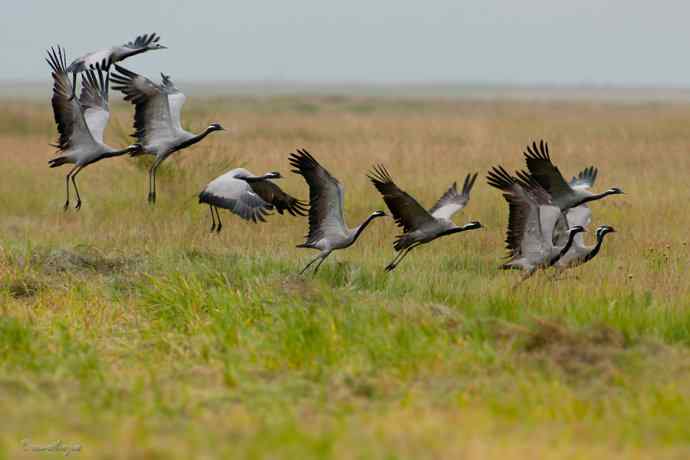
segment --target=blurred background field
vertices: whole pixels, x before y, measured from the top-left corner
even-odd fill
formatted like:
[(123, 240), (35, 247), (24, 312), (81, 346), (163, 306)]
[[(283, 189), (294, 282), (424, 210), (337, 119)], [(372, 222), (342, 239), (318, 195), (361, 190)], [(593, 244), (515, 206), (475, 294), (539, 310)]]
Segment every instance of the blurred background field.
[[(36, 458), (21, 442), (81, 444), (80, 458), (564, 458), (687, 458), (690, 454), (690, 285), (687, 281), (690, 197), (688, 138), (690, 107), (679, 92), (584, 90), (576, 94), (552, 89), (525, 88), (443, 93), (372, 87), (310, 90), (304, 87), (266, 90), (204, 92), (193, 85), (182, 117), (188, 130), (198, 131), (214, 120), (228, 129), (164, 162), (158, 178), (158, 202), (154, 209), (146, 204), (146, 159), (116, 158), (87, 167), (78, 177), (84, 208), (63, 213), (65, 168), (48, 169), (55, 129), (46, 92), (3, 91), (0, 116), (0, 431), (0, 458)], [(309, 196), (302, 178), (288, 172), (287, 153), (305, 147), (346, 186), (346, 219), (352, 227), (384, 203), (364, 175), (374, 163), (384, 163), (399, 186), (429, 206), (455, 181), (476, 170), (480, 175), (467, 208), (454, 221), (480, 220), (486, 229), (445, 238), (414, 251), (393, 274), (384, 274), (397, 230), (390, 219), (375, 221), (351, 249), (332, 254), (315, 278), (294, 276), (315, 253), (295, 248), (306, 231), (306, 219), (273, 215), (266, 224), (252, 225), (224, 212), (224, 232), (212, 236), (208, 208), (197, 204), (197, 194), (206, 183), (229, 168), (244, 166), (256, 173), (278, 170), (286, 177), (279, 184), (296, 197)], [(523, 168), (523, 146), (542, 137), (550, 143), (552, 157), (567, 177), (592, 164), (600, 169), (595, 189), (620, 186), (626, 193), (593, 204), (593, 227), (606, 223), (617, 228), (596, 259), (556, 280), (543, 273), (514, 289), (518, 274), (499, 271), (508, 210), (498, 192), (485, 185), (484, 176), (490, 165)], [(105, 140), (116, 147), (130, 143), (131, 109), (112, 94), (113, 115)]]

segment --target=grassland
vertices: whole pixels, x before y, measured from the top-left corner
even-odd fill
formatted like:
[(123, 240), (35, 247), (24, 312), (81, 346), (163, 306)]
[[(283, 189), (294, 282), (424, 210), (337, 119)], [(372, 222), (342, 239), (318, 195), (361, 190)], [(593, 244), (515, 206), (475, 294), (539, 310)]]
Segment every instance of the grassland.
[[(158, 180), (157, 207), (146, 205), (146, 164), (122, 157), (88, 167), (78, 178), (84, 204), (81, 212), (63, 212), (65, 170), (48, 170), (54, 131), (48, 104), (3, 100), (0, 132), (0, 458), (40, 458), (60, 455), (29, 450), (55, 441), (82, 446), (77, 458), (240, 458), (685, 459), (690, 455), (690, 285), (687, 280), (690, 198), (689, 105), (657, 104), (484, 102), (290, 96), (266, 98), (189, 99), (185, 117), (195, 131), (216, 120), (229, 129), (165, 163)], [(383, 162), (400, 185), (429, 206), (454, 181), (498, 163), (521, 168), (521, 149), (530, 139), (548, 138), (554, 158), (567, 175), (593, 163), (600, 168), (598, 187), (619, 186), (627, 192), (594, 205), (594, 225), (606, 223), (617, 228), (596, 260), (555, 282), (542, 273), (514, 290), (516, 274), (499, 271), (507, 212), (500, 195), (479, 180), (467, 209), (456, 221), (480, 220), (487, 228), (445, 239), (415, 251), (392, 275), (381, 269), (392, 258), (393, 221), (375, 221), (354, 247), (330, 257), (316, 278), (294, 276), (313, 253), (295, 248), (305, 231), (306, 220), (276, 216), (264, 225), (252, 225), (226, 214), (223, 234), (210, 236), (208, 209), (196, 204), (196, 193), (211, 179), (231, 166), (245, 165), (255, 172), (281, 170), (286, 176), (281, 185), (300, 198), (308, 195), (300, 177), (288, 173), (287, 152), (305, 146), (346, 185), (346, 217), (352, 226), (384, 204), (363, 174), (374, 163)], [(117, 105), (106, 138), (113, 145), (125, 145), (130, 123), (129, 106)]]

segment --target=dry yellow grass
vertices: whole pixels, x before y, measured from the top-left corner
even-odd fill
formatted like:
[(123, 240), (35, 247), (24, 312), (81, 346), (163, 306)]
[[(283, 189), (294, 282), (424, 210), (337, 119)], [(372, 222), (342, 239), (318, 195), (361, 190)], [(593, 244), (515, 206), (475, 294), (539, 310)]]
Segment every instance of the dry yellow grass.
[[(486, 102), (325, 97), (191, 99), (183, 117), (195, 131), (216, 120), (228, 129), (171, 159), (160, 172), (156, 208), (146, 205), (146, 169), (131, 158), (110, 159), (89, 167), (79, 177), (83, 210), (63, 212), (65, 168), (49, 170), (54, 129), (48, 104), (4, 103), (0, 121), (0, 298), (3, 302), (0, 336), (0, 450), (8, 458), (35, 458), (35, 453), (22, 450), (21, 439), (44, 444), (57, 439), (84, 446), (79, 458), (210, 458), (219, 455), (253, 458), (688, 458), (689, 392), (690, 288), (687, 277), (690, 181), (687, 130), (690, 106), (661, 104)], [(196, 204), (196, 195), (210, 179), (239, 164), (257, 173), (279, 169), (286, 177), (280, 185), (299, 198), (308, 196), (301, 177), (288, 173), (287, 153), (304, 146), (346, 185), (346, 220), (353, 226), (384, 203), (364, 175), (372, 164), (384, 163), (399, 186), (429, 207), (452, 183), (471, 171), (481, 173), (468, 207), (455, 221), (481, 220), (486, 229), (440, 240), (413, 252), (390, 276), (383, 273), (397, 229), (391, 220), (375, 221), (353, 248), (330, 256), (315, 279), (301, 280), (293, 276), (314, 253), (294, 248), (305, 232), (306, 220), (274, 215), (266, 225), (251, 225), (225, 212), (223, 233), (210, 236), (208, 208)], [(514, 290), (515, 273), (498, 272), (508, 211), (499, 193), (486, 185), (483, 177), (490, 165), (523, 168), (522, 148), (539, 137), (549, 140), (552, 157), (567, 176), (593, 163), (600, 169), (595, 189), (619, 185), (626, 193), (593, 204), (593, 227), (604, 223), (617, 227), (596, 259), (556, 282), (541, 274)], [(125, 145), (131, 122), (130, 107), (117, 103), (106, 139), (111, 145)], [(529, 344), (535, 335), (548, 344), (534, 351)], [(611, 331), (614, 341), (600, 341), (600, 330)]]

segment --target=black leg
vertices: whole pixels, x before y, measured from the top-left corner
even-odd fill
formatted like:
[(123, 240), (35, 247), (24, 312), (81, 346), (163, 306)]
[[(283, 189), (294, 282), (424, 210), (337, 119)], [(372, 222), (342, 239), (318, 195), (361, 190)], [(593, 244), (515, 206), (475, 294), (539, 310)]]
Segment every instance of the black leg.
[(80, 166), (75, 166), (66, 176), (66, 201), (64, 205), (64, 209), (66, 212), (69, 207), (69, 185), (70, 177), (79, 167)]
[(217, 233), (221, 233), (220, 232), (222, 228), (222, 222), (219, 211), (218, 207), (215, 207), (214, 205), (214, 207), (216, 214), (217, 225), (216, 230)]
[(319, 254), (318, 256), (313, 259), (303, 268), (299, 274), (300, 275), (304, 274), (306, 271), (312, 264), (320, 259), (323, 260), (324, 257), (325, 259), (325, 255), (322, 259), (322, 254)]
[(77, 202), (75, 206), (75, 209), (79, 210), (81, 206), (81, 200), (77, 185), (75, 179), (77, 175), (77, 174), (84, 168), (80, 166), (72, 175), (71, 178), (75, 192), (77, 198)]
[(385, 268), (386, 271), (390, 271), (391, 269), (395, 267), (396, 263), (404, 253), (406, 251), (404, 250), (397, 253), (394, 258)]
[(394, 260), (387, 268), (386, 266), (386, 271), (391, 271), (397, 267), (410, 251), (420, 245), (422, 244), (420, 243), (415, 243), (406, 249), (402, 255), (396, 260)]
[(162, 160), (161, 158), (157, 158), (154, 162), (149, 171), (149, 189), (148, 202), (151, 204), (155, 204), (156, 198), (156, 186), (155, 179), (156, 171)]
[(313, 274), (314, 275), (316, 275), (321, 265), (325, 260), (330, 253), (327, 253), (321, 257), (321, 259), (318, 263), (314, 269)]
[(215, 231), (216, 225), (215, 217), (212, 205), (209, 205), (209, 208), (212, 219), (212, 226), (210, 231), (211, 231), (212, 234)]

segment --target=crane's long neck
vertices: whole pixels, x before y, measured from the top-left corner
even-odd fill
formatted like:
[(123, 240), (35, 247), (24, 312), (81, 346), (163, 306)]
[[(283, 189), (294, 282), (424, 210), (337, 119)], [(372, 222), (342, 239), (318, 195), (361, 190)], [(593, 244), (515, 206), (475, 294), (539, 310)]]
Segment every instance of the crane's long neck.
[(597, 242), (592, 248), (586, 255), (584, 261), (586, 262), (590, 260), (596, 256), (599, 252), (603, 243), (604, 237), (606, 233), (598, 233), (597, 236)]
[(214, 130), (209, 127), (203, 131), (199, 134), (195, 135), (179, 144), (177, 150), (179, 150), (195, 144), (199, 142), (209, 134), (214, 131)]
[(116, 59), (119, 61), (135, 55), (148, 51), (148, 48), (144, 47), (145, 48), (138, 48), (132, 49), (126, 48), (126, 50), (120, 53), (117, 53)]
[(606, 191), (598, 194), (594, 194), (584, 197), (571, 207), (572, 208), (589, 202), (598, 200), (615, 193), (616, 192), (610, 191), (612, 190), (608, 190)]
[(462, 232), (476, 228), (477, 227), (469, 227), (461, 226), (459, 227), (454, 227), (447, 230), (441, 233), (439, 236), (444, 236), (456, 233)]
[(373, 214), (372, 214), (360, 225), (354, 229), (354, 230), (351, 243), (352, 244), (356, 241), (363, 231), (375, 218), (380, 216)]
[(568, 239), (562, 249), (558, 252), (559, 253), (552, 258), (549, 263), (550, 266), (554, 265), (559, 260), (571, 249), (574, 239), (576, 235), (576, 232), (572, 231), (568, 233)]

